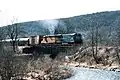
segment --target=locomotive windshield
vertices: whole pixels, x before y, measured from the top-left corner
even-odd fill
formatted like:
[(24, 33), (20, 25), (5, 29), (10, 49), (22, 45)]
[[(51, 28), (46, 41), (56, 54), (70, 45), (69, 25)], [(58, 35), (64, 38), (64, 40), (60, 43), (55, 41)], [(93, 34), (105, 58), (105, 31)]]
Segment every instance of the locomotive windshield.
[(62, 39), (63, 43), (72, 42), (74, 42), (73, 35), (69, 34), (64, 34), (63, 36), (62, 34)]
[(78, 43), (82, 43), (82, 38), (81, 34), (80, 34), (74, 33), (76, 34), (62, 34), (62, 35), (61, 39), (63, 43), (75, 43), (73, 42)]

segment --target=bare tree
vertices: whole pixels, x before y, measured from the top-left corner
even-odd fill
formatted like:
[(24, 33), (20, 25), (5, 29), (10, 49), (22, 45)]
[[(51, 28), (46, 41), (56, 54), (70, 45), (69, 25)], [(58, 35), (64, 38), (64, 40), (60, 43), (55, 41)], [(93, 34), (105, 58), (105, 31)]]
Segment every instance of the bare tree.
[(115, 43), (116, 49), (116, 55), (119, 63), (120, 65), (120, 57), (119, 52), (120, 40), (120, 30), (119, 32), (120, 28), (118, 28), (117, 33), (117, 38)]
[(93, 56), (95, 59), (95, 55), (94, 46), (95, 46), (94, 39), (94, 27), (92, 27), (91, 37), (91, 41), (92, 51)]
[(4, 40), (6, 37), (4, 32), (6, 31), (4, 30), (2, 26), (0, 29), (0, 54), (4, 53), (3, 52), (4, 43), (1, 41)]
[(97, 51), (98, 47), (98, 23), (94, 23), (97, 25), (91, 27), (91, 42), (92, 50), (92, 54), (94, 59), (97, 64), (99, 63), (97, 55), (98, 53), (98, 49)]
[(119, 52), (120, 52), (119, 48), (120, 44), (120, 22), (119, 24), (120, 20), (120, 16), (119, 18), (118, 16), (114, 22), (115, 25), (113, 26), (117, 26), (116, 33), (114, 40), (114, 44), (116, 48), (116, 55), (119, 63), (120, 65), (120, 56)]
[[(12, 22), (12, 25), (8, 25), (7, 29), (8, 31), (7, 30), (8, 36), (11, 40), (11, 43), (13, 47), (13, 51), (15, 52), (17, 47), (18, 42), (17, 44), (18, 40), (17, 42), (18, 36), (20, 33), (20, 28), (17, 23), (14, 22), (18, 20), (16, 19), (14, 19), (10, 22)], [(14, 23), (15, 23), (15, 24), (14, 25)]]
[(91, 39), (92, 45), (91, 43), (92, 47), (92, 51), (93, 57), (96, 63), (98, 64), (99, 63), (97, 59), (97, 48), (98, 44), (97, 37), (97, 30), (95, 31), (93, 26), (92, 30)]
[[(5, 39), (5, 30), (2, 26), (0, 29), (0, 75), (2, 79), (3, 80), (9, 80), (11, 79), (7, 76), (11, 76), (9, 75), (10, 73), (10, 67), (7, 66), (10, 66), (9, 62), (11, 61), (10, 58), (11, 60), (10, 56), (11, 57), (8, 53), (7, 55), (4, 49), (5, 46), (3, 41), (1, 41)], [(9, 59), (8, 57), (9, 56)]]
[(6, 36), (5, 37), (6, 32), (5, 31), (5, 27), (1, 27), (3, 28), (0, 28), (0, 80), (11, 80), (11, 76), (12, 77), (20, 73), (22, 74), (24, 70), (25, 72), (25, 67), (27, 63), (23, 63), (27, 60), (15, 58), (13, 50), (6, 45), (3, 44), (5, 43), (1, 40), (5, 40)]

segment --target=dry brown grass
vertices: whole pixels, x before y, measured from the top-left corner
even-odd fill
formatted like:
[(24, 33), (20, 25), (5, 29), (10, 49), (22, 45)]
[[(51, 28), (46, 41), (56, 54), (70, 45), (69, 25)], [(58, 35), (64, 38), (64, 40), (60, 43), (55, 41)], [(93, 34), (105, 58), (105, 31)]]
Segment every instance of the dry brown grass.
[[(97, 52), (98, 50), (97, 59), (99, 63), (97, 65), (96, 63), (94, 57), (93, 59), (92, 48), (90, 47), (86, 47), (80, 48), (80, 50), (73, 55), (68, 56), (70, 61), (68, 62), (78, 62), (79, 64), (79, 66), (84, 64), (84, 66), (89, 66), (87, 67), (91, 66), (95, 66), (95, 65), (100, 68), (100, 66), (103, 67), (108, 67), (115, 66), (119, 67), (120, 66), (118, 57), (119, 55), (120, 57), (120, 52), (117, 53), (119, 54), (117, 55), (116, 47), (104, 46), (98, 46), (98, 48)], [(120, 48), (118, 48), (118, 52), (119, 51), (120, 51)]]
[(26, 78), (26, 80), (33, 80), (31, 79), (38, 80), (59, 80), (67, 78), (71, 76), (72, 74), (71, 70), (64, 68), (58, 67), (60, 66), (62, 62), (61, 63), (60, 58), (58, 59), (53, 60), (49, 58), (49, 55), (41, 55), (38, 57), (23, 56), (14, 56), (17, 54), (13, 52), (12, 49), (5, 46), (3, 52), (0, 52), (0, 76), (2, 79), (3, 80), (14, 80)]
[(28, 68), (27, 69), (29, 73), (27, 75), (29, 74), (29, 79), (30, 77), (35, 79), (38, 80), (36, 79), (41, 80), (59, 80), (67, 78), (71, 76), (72, 74), (71, 70), (65, 68), (61, 68), (60, 66), (60, 62), (55, 60), (50, 59), (48, 56), (41, 56), (43, 57), (39, 58), (38, 59), (33, 61), (33, 60), (28, 63)]

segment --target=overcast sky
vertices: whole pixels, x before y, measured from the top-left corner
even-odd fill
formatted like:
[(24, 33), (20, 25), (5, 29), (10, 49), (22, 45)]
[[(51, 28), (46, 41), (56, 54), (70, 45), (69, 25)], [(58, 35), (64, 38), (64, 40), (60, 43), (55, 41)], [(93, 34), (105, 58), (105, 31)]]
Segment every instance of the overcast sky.
[(120, 10), (120, 0), (0, 0), (0, 25), (5, 25), (10, 24), (13, 17), (17, 18), (17, 22), (22, 22), (38, 20), (48, 19), (52, 19), (68, 17), (79, 15), (87, 14), (92, 13), (104, 11), (111, 11)]

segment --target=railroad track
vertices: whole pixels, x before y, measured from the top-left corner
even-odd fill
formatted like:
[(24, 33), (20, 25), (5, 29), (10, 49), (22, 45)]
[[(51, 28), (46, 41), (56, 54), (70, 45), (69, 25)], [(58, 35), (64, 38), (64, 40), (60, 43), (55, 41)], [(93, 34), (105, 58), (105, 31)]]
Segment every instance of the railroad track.
[(51, 54), (52, 57), (56, 57), (60, 52), (67, 52), (69, 50), (70, 51), (72, 49), (77, 49), (75, 48), (81, 45), (79, 44), (41, 44), (39, 45), (31, 45), (27, 47), (23, 48), (23, 53), (30, 54), (32, 53), (34, 55), (47, 54)]

